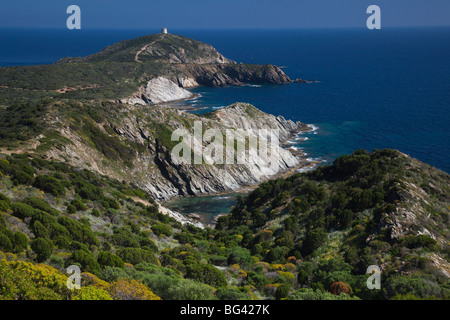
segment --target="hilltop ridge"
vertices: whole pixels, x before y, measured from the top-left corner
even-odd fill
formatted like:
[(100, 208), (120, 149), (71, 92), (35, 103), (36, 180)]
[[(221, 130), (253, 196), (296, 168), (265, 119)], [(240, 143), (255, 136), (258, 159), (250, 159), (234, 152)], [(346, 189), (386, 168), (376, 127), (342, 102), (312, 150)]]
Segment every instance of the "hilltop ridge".
[(124, 40), (106, 47), (99, 52), (85, 57), (80, 57), (76, 58), (66, 57), (55, 63), (67, 63), (90, 62), (108, 61), (127, 62), (136, 61), (145, 62), (157, 60), (161, 62), (174, 63), (208, 64), (215, 63), (236, 63), (225, 57), (210, 45), (199, 41), (175, 34), (153, 34), (133, 39)]
[[(239, 63), (225, 57), (209, 44), (173, 34), (154, 34), (113, 44), (94, 54), (86, 57), (65, 57), (50, 65), (25, 66), (0, 68), (0, 103), (21, 100), (43, 99), (43, 98), (85, 101), (101, 101), (105, 100), (129, 102), (132, 98), (140, 98), (139, 103), (148, 103), (142, 97), (142, 92), (151, 80), (162, 77), (183, 89), (199, 86), (222, 86), (241, 85), (247, 83), (270, 84), (285, 84), (293, 82), (279, 67), (270, 64), (262, 65)], [(27, 93), (26, 99), (22, 93)]]

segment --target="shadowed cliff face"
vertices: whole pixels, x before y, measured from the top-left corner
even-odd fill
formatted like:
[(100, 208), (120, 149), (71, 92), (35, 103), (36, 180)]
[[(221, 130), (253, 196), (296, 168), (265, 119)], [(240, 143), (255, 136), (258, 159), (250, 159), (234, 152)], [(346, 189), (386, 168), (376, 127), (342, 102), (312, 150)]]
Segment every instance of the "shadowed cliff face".
[(241, 85), (246, 83), (261, 84), (286, 84), (292, 82), (290, 78), (279, 68), (277, 66), (269, 65), (230, 64), (212, 64), (210, 65), (188, 65), (176, 66), (177, 69), (183, 72), (186, 77), (194, 79), (199, 85), (206, 86), (218, 87), (236, 85)]

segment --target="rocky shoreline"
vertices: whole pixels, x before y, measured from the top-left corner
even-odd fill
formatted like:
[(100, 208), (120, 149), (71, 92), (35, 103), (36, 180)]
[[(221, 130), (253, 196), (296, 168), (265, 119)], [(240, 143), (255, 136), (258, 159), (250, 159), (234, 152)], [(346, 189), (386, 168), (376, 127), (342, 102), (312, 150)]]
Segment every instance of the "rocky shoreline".
[[(290, 148), (289, 140), (304, 132), (303, 130), (295, 133), (292, 133), (281, 142), (281, 146), (288, 149), (295, 156), (300, 159), (299, 164), (293, 168), (291, 168), (278, 172), (272, 176), (269, 177), (254, 184), (240, 187), (238, 189), (202, 195), (194, 196), (189, 195), (185, 196), (176, 196), (170, 199), (172, 201), (177, 198), (193, 197), (220, 196), (226, 196), (231, 194), (240, 193), (244, 194), (249, 193), (258, 187), (263, 182), (279, 178), (285, 178), (301, 170), (308, 171), (313, 169), (321, 162), (317, 161), (308, 161), (304, 158), (305, 154), (297, 150)], [(183, 223), (189, 223), (202, 228), (208, 227), (212, 228), (216, 225), (219, 218), (230, 213), (217, 214), (211, 221), (207, 221), (201, 216), (203, 215), (194, 212), (185, 214), (171, 210), (170, 211), (182, 217)], [(306, 131), (311, 131), (314, 129), (308, 126), (309, 130)], [(160, 202), (163, 207), (165, 202)]]

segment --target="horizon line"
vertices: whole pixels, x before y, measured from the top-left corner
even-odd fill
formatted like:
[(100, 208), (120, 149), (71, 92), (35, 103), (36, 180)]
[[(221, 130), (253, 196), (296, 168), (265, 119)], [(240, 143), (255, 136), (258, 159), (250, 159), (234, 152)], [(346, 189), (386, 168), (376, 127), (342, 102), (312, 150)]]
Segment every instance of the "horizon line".
[[(83, 27), (79, 30), (69, 30), (65, 27), (61, 27), (29, 26), (30, 27), (22, 26), (0, 26), (0, 29), (17, 29), (28, 30), (32, 29), (47, 30), (66, 30), (71, 31), (96, 30), (149, 30), (153, 29), (158, 30), (162, 28), (166, 28), (169, 30), (218, 30), (216, 31), (225, 30), (249, 30), (253, 31), (260, 30), (314, 30), (358, 29), (366, 29), (365, 24), (360, 26), (347, 26), (325, 27), (321, 27), (317, 26), (313, 27), (207, 27), (172, 27), (167, 26), (155, 27), (89, 27)], [(450, 28), (450, 24), (448, 25), (416, 25), (394, 26), (384, 26), (380, 29), (394, 29), (431, 28)]]

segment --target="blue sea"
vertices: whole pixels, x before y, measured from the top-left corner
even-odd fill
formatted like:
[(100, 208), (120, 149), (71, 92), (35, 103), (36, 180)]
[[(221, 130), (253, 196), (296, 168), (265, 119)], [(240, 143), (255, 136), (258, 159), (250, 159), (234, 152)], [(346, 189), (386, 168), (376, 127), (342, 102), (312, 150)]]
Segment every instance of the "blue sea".
[[(356, 149), (394, 148), (450, 173), (450, 28), (387, 28), (382, 30), (349, 29), (267, 30), (172, 30), (168, 31), (209, 43), (225, 56), (238, 62), (262, 64), (268, 63), (280, 66), (291, 79), (299, 78), (319, 81), (315, 83), (302, 84), (250, 86), (219, 88), (197, 88), (192, 91), (200, 94), (199, 98), (189, 103), (204, 112), (225, 106), (237, 101), (251, 103), (263, 111), (317, 126), (317, 130), (304, 136), (309, 139), (297, 142), (297, 147), (303, 149), (310, 158), (319, 159), (328, 164), (338, 156), (350, 153)], [(121, 40), (159, 32), (155, 29), (143, 30), (92, 30), (0, 29), (0, 66), (39, 64), (48, 64), (66, 56), (83, 56), (97, 52), (106, 46)]]

